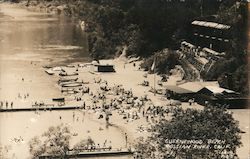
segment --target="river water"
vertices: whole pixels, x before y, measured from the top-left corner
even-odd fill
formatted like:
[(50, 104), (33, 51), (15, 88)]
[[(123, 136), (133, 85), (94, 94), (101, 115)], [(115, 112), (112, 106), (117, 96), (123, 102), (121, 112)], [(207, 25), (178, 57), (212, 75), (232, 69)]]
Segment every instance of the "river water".
[[(13, 102), (15, 107), (25, 107), (36, 101), (45, 101), (61, 95), (55, 85), (57, 79), (46, 75), (42, 66), (47, 66), (66, 65), (75, 62), (85, 62), (90, 61), (87, 46), (86, 35), (80, 28), (77, 23), (68, 17), (28, 11), (12, 4), (0, 3), (0, 102), (7, 103)], [(114, 147), (120, 148), (125, 145), (123, 136), (120, 131), (115, 128), (104, 129), (101, 133), (98, 129), (104, 125), (89, 119), (88, 115), (82, 117), (82, 112), (74, 112), (78, 116), (83, 118), (82, 122), (72, 122), (72, 111), (59, 112), (41, 112), (39, 115), (31, 112), (9, 113), (0, 113), (0, 145), (8, 147), (8, 152), (3, 152), (10, 158), (29, 158), (28, 142), (33, 136), (40, 135), (51, 126), (55, 126), (61, 123), (67, 123), (70, 127), (72, 131), (79, 134), (77, 137), (73, 137), (72, 144), (89, 136), (97, 142), (102, 143), (106, 139), (111, 141)], [(21, 137), (25, 140), (20, 143), (13, 142), (13, 138), (19, 138)], [(114, 157), (118, 159), (130, 159), (126, 156), (124, 157)], [(60, 121), (59, 116), (63, 118)], [(24, 98), (28, 94), (30, 95)]]

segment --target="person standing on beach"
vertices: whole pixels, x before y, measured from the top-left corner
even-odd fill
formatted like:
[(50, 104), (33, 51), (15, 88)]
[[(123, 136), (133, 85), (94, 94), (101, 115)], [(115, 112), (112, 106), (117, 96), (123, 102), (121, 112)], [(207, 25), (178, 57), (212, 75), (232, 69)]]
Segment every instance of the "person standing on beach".
[(85, 111), (86, 108), (86, 104), (84, 100), (83, 104), (83, 108)]
[(107, 140), (106, 138), (103, 144), (103, 148), (106, 148)]
[(106, 114), (106, 119), (105, 117), (106, 123), (106, 127), (108, 127), (109, 123), (109, 116), (110, 115)]
[(126, 132), (125, 135), (125, 143), (127, 149), (127, 141), (128, 137)]
[(75, 112), (73, 112), (73, 122), (75, 119)]

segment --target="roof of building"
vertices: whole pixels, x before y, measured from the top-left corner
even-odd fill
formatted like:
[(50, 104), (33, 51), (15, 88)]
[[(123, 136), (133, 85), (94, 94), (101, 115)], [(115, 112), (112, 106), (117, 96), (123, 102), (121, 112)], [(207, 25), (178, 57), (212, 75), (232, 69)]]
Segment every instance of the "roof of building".
[(203, 88), (207, 86), (219, 86), (218, 82), (216, 81), (209, 81), (207, 82), (189, 82), (179, 85), (179, 87), (180, 87), (187, 90), (194, 92), (197, 92)]
[(92, 65), (97, 66), (114, 66), (113, 63), (113, 61), (111, 60), (99, 60), (99, 62), (97, 61), (92, 61)]
[(196, 47), (196, 46), (192, 44), (185, 41), (181, 42), (182, 45), (186, 45), (192, 48)]
[(222, 88), (218, 86), (208, 86), (204, 87), (204, 88), (210, 91), (214, 94), (218, 94), (229, 93), (235, 93), (237, 92), (228, 89)]
[(220, 53), (208, 48), (203, 48), (202, 50), (214, 55), (219, 55)]
[(190, 24), (201, 26), (212, 28), (226, 30), (230, 28), (230, 26), (228, 25), (221, 24), (213, 22), (199, 21), (196, 20), (194, 21)]
[(204, 65), (208, 63), (209, 62), (206, 58), (200, 57), (196, 57), (194, 58), (200, 62), (200, 63)]
[(167, 85), (166, 84), (165, 89), (172, 91), (176, 93), (183, 94), (190, 93), (194, 93), (191, 91), (186, 89), (173, 85)]

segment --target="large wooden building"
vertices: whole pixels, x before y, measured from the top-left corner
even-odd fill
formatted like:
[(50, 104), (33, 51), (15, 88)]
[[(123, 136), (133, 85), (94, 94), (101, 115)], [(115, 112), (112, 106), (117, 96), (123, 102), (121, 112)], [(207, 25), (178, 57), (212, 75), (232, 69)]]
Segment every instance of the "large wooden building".
[(234, 91), (222, 88), (220, 87), (208, 86), (201, 89), (201, 90), (197, 92), (196, 98), (196, 102), (200, 103), (200, 104), (204, 105), (207, 103), (209, 103), (213, 105), (224, 105), (231, 109), (236, 108), (247, 108), (248, 100), (247, 98), (242, 96), (241, 94)]
[(196, 20), (191, 23), (192, 25), (193, 39), (192, 43), (203, 48), (206, 47), (214, 50), (218, 52), (225, 52), (229, 49), (231, 36), (231, 26), (214, 22), (202, 21), (201, 21)]
[(184, 102), (186, 102), (190, 99), (195, 99), (195, 103), (196, 102), (201, 105), (205, 105), (210, 104), (215, 105), (213, 106), (220, 105), (220, 106), (224, 105), (231, 109), (236, 108), (247, 108), (247, 103), (248, 99), (247, 98), (242, 96), (241, 94), (231, 90), (219, 87), (218, 83), (216, 82), (188, 82), (178, 86), (166, 86), (165, 88), (167, 93), (167, 97), (170, 98)]

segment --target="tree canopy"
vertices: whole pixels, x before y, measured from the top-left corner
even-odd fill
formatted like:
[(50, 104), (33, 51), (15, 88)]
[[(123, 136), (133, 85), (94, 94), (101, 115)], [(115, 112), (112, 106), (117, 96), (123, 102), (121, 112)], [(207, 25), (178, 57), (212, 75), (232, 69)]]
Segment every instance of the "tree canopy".
[(69, 150), (69, 143), (71, 136), (70, 130), (67, 126), (61, 125), (55, 127), (54, 126), (50, 127), (49, 128), (49, 129), (43, 133), (41, 137), (35, 136), (37, 137), (32, 138), (29, 143), (29, 147), (31, 155), (35, 158), (41, 155), (47, 154), (45, 155), (60, 156), (65, 156), (67, 151)]
[(241, 145), (240, 138), (240, 130), (238, 124), (238, 122), (234, 120), (231, 113), (227, 112), (225, 108), (220, 108), (212, 106), (208, 106), (201, 110), (188, 109), (184, 110), (179, 107), (172, 115), (172, 120), (162, 120), (157, 124), (152, 126), (151, 130), (152, 134), (149, 138), (145, 140), (141, 140), (137, 146), (140, 155), (139, 156), (146, 159), (149, 158), (191, 158), (195, 159), (204, 158), (210, 159), (219, 158), (237, 158), (236, 152), (236, 148)]

